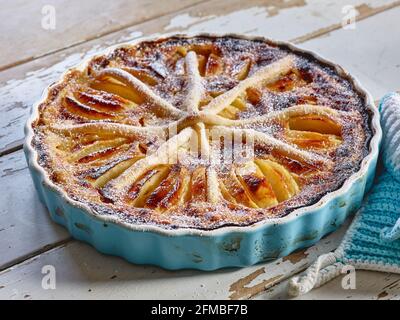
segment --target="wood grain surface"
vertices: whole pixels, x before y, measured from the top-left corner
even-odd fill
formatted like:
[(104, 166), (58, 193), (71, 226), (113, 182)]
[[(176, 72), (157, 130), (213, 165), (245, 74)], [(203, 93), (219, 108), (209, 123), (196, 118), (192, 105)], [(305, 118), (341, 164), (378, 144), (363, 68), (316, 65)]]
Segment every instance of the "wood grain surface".
[[(0, 13), (0, 19), (2, 27), (0, 35), (0, 43), (8, 44), (2, 47), (2, 53), (0, 57), (0, 70), (23, 63), (44, 55), (106, 35), (150, 19), (155, 19), (161, 16), (205, 1), (199, 0), (170, 0), (166, 1), (148, 0), (137, 0), (133, 1), (125, 0), (102, 1), (94, 0), (37, 0), (33, 1), (19, 0), (13, 0), (3, 4)], [(54, 28), (49, 28), (46, 19), (49, 13), (48, 7), (54, 8)]]

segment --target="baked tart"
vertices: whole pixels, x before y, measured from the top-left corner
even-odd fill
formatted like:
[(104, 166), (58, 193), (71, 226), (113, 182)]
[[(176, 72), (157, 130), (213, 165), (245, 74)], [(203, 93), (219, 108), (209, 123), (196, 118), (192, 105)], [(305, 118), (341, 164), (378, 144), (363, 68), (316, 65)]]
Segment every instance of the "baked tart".
[(203, 231), (231, 227), (243, 228), (280, 220), (300, 210), (304, 212), (321, 202), (323, 198), (340, 190), (347, 181), (371, 161), (371, 139), (379, 130), (372, 125), (373, 117), (377, 117), (368, 95), (360, 88), (357, 82), (341, 69), (314, 55), (285, 44), (264, 39), (229, 35), (219, 36), (207, 35), (185, 36), (178, 35), (120, 45), (66, 72), (60, 81), (50, 87), (44, 99), (40, 102), (27, 126), (29, 157), (50, 185), (65, 199), (96, 217), (118, 221), (131, 228), (153, 226), (160, 230), (186, 229)]

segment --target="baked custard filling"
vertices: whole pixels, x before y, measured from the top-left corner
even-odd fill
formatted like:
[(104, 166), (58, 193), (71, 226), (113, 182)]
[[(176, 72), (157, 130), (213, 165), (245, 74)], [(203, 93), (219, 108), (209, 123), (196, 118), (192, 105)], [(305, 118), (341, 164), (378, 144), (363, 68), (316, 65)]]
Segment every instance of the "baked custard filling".
[(296, 209), (312, 205), (328, 193), (340, 188), (349, 177), (360, 169), (361, 162), (368, 153), (371, 135), (369, 111), (363, 94), (356, 90), (352, 81), (340, 72), (308, 55), (266, 40), (254, 40), (230, 36), (217, 37), (201, 36), (188, 38), (177, 36), (118, 47), (109, 53), (92, 58), (84, 67), (72, 69), (56, 84), (51, 87), (47, 97), (39, 106), (39, 116), (32, 124), (34, 132), (32, 145), (38, 153), (38, 162), (52, 181), (70, 198), (88, 206), (97, 215), (116, 215), (128, 223), (156, 225), (166, 228), (212, 229), (227, 226), (245, 226), (273, 217), (282, 217)]

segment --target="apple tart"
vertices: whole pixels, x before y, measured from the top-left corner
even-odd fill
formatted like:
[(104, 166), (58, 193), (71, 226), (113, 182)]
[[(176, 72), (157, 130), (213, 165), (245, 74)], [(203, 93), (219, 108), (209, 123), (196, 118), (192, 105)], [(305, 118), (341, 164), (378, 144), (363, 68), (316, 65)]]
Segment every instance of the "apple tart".
[(86, 205), (96, 214), (117, 216), (127, 223), (153, 225), (168, 228), (214, 229), (225, 226), (246, 226), (266, 219), (283, 217), (296, 209), (312, 205), (328, 193), (337, 190), (360, 166), (369, 149), (371, 116), (364, 98), (354, 87), (352, 82), (336, 70), (311, 56), (269, 41), (228, 36), (172, 36), (167, 38), (119, 46), (104, 54), (94, 57), (84, 65), (68, 71), (59, 82), (51, 87), (47, 97), (40, 105), (37, 119), (32, 122), (33, 132), (32, 147), (37, 151), (39, 164), (51, 180), (70, 198)]

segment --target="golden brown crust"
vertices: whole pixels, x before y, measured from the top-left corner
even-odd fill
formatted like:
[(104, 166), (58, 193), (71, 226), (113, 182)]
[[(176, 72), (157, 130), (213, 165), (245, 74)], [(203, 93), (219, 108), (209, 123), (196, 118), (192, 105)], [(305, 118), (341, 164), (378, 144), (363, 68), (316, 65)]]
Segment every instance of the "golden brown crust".
[[(33, 124), (35, 135), (32, 143), (39, 155), (39, 163), (48, 173), (52, 181), (63, 189), (72, 199), (88, 204), (97, 214), (116, 214), (128, 221), (160, 225), (166, 228), (182, 227), (208, 229), (231, 225), (247, 225), (271, 217), (281, 217), (297, 208), (311, 205), (328, 192), (338, 189), (348, 177), (359, 169), (362, 159), (366, 156), (370, 137), (369, 116), (364, 100), (348, 80), (341, 77), (333, 70), (314, 59), (264, 41), (254, 41), (229, 37), (203, 37), (185, 38), (174, 37), (120, 48), (107, 55), (94, 58), (83, 71), (72, 70), (50, 91), (46, 101), (39, 106), (39, 117)], [(215, 161), (238, 138), (240, 146), (254, 142), (254, 157), (242, 161), (234, 147), (230, 160)], [(177, 154), (172, 162), (171, 147)], [(193, 144), (200, 152), (192, 153)]]

